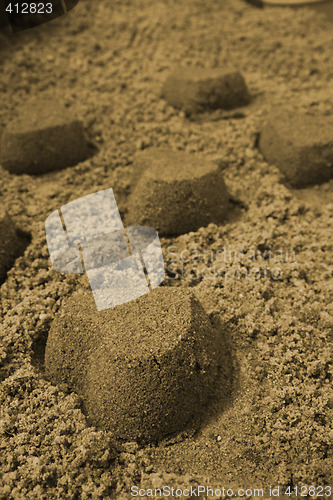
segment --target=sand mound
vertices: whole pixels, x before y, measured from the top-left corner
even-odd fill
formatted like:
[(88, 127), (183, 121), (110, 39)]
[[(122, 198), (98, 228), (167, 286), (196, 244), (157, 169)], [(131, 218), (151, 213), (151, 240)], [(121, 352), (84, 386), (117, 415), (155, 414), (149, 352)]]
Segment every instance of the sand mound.
[(127, 223), (131, 225), (145, 225), (153, 227), (163, 235), (181, 234), (195, 230), (212, 222), (220, 223), (225, 220), (228, 208), (228, 194), (220, 168), (215, 163), (194, 157), (184, 152), (161, 149), (152, 149), (137, 156), (137, 170), (143, 173), (136, 186), (129, 200)]
[(199, 423), (203, 407), (214, 391), (214, 383), (217, 379), (224, 358), (220, 335), (211, 325), (209, 318), (200, 304), (190, 291), (166, 288), (159, 288), (139, 299), (105, 311), (97, 312), (90, 293), (73, 295), (57, 316), (52, 325), (47, 343), (45, 360), (47, 374), (55, 383), (65, 383), (83, 397), (83, 407), (89, 421), (98, 427), (113, 431), (116, 436), (127, 440), (154, 441), (182, 430), (189, 424)]

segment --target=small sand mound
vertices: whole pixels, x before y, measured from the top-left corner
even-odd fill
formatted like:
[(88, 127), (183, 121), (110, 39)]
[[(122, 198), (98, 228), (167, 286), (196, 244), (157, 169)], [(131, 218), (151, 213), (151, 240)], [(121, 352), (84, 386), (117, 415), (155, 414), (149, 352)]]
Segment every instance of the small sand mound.
[(22, 254), (29, 241), (28, 234), (23, 233), (20, 229), (16, 228), (11, 218), (7, 213), (4, 208), (0, 207), (0, 285), (6, 278), (6, 274), (12, 265), (15, 259), (21, 254)]
[(15, 174), (42, 174), (46, 172), (73, 166), (87, 158), (88, 152), (81, 121), (73, 117), (63, 104), (46, 98), (42, 99), (38, 98), (21, 107), (19, 116), (8, 124), (3, 132), (1, 139), (1, 155), (0, 162), (3, 167)]
[(207, 225), (212, 222), (220, 223), (225, 220), (228, 209), (228, 194), (221, 170), (215, 163), (192, 156), (184, 152), (159, 149), (152, 149), (143, 152), (137, 156), (137, 170), (143, 172), (129, 200), (127, 221), (128, 225), (145, 225), (153, 227), (162, 235), (173, 235), (186, 233)]
[(287, 181), (294, 187), (303, 187), (321, 183), (333, 178), (333, 138), (332, 134), (333, 124), (333, 116), (319, 116), (306, 114), (289, 109), (273, 111), (267, 119), (262, 129), (259, 146), (262, 153), (268, 162), (277, 166), (284, 175)]
[(184, 110), (186, 114), (190, 115), (193, 113), (218, 109), (223, 109), (228, 110), (248, 104), (250, 101), (250, 94), (244, 79), (240, 72), (233, 70), (228, 71), (220, 69), (204, 69), (200, 67), (177, 67), (167, 78), (162, 89), (162, 95), (170, 105)]
[(47, 343), (45, 360), (47, 375), (56, 383), (65, 383), (83, 397), (83, 407), (89, 421), (98, 427), (113, 431), (116, 436), (128, 440), (155, 441), (184, 429), (189, 424), (199, 423), (204, 404), (214, 392), (214, 384), (218, 377), (221, 365), (226, 362), (220, 334), (212, 325), (205, 311), (191, 292), (177, 289), (159, 288), (135, 301), (97, 313), (91, 294), (76, 293), (62, 309), (52, 324)]

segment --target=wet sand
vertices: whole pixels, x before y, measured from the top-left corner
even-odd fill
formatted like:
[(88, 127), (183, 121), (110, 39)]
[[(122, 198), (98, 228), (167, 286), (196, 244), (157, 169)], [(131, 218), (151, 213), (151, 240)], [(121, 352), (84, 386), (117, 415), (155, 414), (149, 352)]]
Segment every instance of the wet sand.
[[(321, 117), (324, 129), (327, 117), (332, 115), (333, 85), (333, 30), (325, 18), (305, 9), (257, 9), (240, 0), (165, 2), (138, 1), (93, 3), (83, 0), (68, 14), (43, 26), (5, 37), (0, 49), (2, 68), (0, 80), (0, 130), (20, 114), (20, 107), (29, 99), (49, 92), (63, 100), (71, 113), (82, 119), (90, 157), (77, 165), (36, 176), (12, 174), (0, 166), (0, 203), (5, 206), (14, 224), (31, 234), (31, 242), (13, 265), (0, 289), (0, 408), (0, 499), (130, 498), (130, 486), (139, 485), (146, 489), (168, 485), (185, 488), (197, 484), (233, 488), (265, 488), (265, 498), (269, 498), (269, 486), (280, 486), (280, 499), (289, 486), (325, 486), (332, 481), (332, 450), (330, 440), (333, 407), (332, 398), (333, 261), (332, 256), (333, 180), (299, 189), (290, 187), (277, 167), (266, 162), (258, 149), (258, 137), (267, 114), (274, 108), (286, 106)], [(190, 427), (155, 444), (143, 445), (117, 439), (112, 432), (89, 426), (80, 397), (64, 384), (56, 385), (47, 380), (44, 368), (44, 353), (48, 333), (55, 316), (75, 291), (90, 292), (87, 277), (59, 273), (51, 269), (43, 225), (47, 216), (59, 207), (86, 194), (112, 187), (122, 216), (126, 219), (129, 197), (135, 186), (134, 158), (139, 150), (160, 146), (219, 162), (232, 200), (228, 219), (179, 236), (161, 238), (166, 268), (165, 287), (191, 288), (211, 319), (224, 335), (233, 368), (232, 387), (227, 399), (221, 387), (216, 387), (216, 397), (204, 406), (205, 419), (199, 429)], [(189, 117), (160, 98), (163, 85), (175, 65), (198, 65), (204, 68), (229, 67), (231, 63), (242, 72), (253, 99), (239, 111), (212, 110)]]

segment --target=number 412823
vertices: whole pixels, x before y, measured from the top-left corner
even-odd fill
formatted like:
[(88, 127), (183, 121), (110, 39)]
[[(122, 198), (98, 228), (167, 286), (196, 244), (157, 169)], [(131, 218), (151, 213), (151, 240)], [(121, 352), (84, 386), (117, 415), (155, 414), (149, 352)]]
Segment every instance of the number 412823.
[(294, 493), (297, 498), (297, 496), (304, 497), (309, 497), (316, 496), (316, 498), (321, 497), (330, 497), (331, 499), (331, 492), (332, 494), (331, 487), (329, 486), (304, 486), (298, 487), (296, 486), (292, 488), (289, 486), (285, 492), (285, 495), (291, 496)]
[(53, 7), (52, 3), (21, 3), (23, 4), (15, 3), (9, 3), (6, 8), (6, 12), (10, 13), (10, 14), (14, 13), (19, 14), (48, 14), (52, 13), (52, 9)]

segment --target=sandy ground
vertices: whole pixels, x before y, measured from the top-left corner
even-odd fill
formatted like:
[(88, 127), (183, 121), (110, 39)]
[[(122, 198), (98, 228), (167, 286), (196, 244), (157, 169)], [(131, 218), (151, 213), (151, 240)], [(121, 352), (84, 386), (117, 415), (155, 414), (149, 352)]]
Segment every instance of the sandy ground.
[[(0, 442), (0, 499), (66, 499), (131, 498), (130, 486), (139, 485), (146, 489), (167, 485), (184, 488), (198, 484), (232, 489), (236, 497), (238, 488), (264, 488), (264, 498), (270, 498), (269, 487), (280, 486), (279, 497), (288, 489), (306, 487), (302, 492), (310, 495), (309, 485), (316, 487), (314, 498), (328, 497), (328, 489), (319, 490), (332, 482), (332, 397), (333, 265), (332, 252), (333, 182), (300, 190), (288, 189), (276, 168), (266, 163), (256, 147), (261, 124), (270, 107), (288, 105), (321, 116), (325, 128), (325, 116), (332, 113), (333, 82), (333, 29), (325, 19), (304, 8), (293, 12), (288, 9), (258, 10), (239, 0), (127, 1), (80, 2), (72, 12), (50, 23), (3, 39), (1, 44), (0, 111), (0, 130), (18, 113), (26, 99), (48, 93), (62, 98), (83, 120), (92, 156), (77, 166), (37, 177), (11, 174), (0, 167), (0, 197), (16, 224), (33, 235), (24, 255), (17, 259), (1, 289), (0, 397), (1, 401)], [(73, 290), (89, 288), (85, 277), (60, 274), (51, 269), (44, 233), (44, 220), (54, 209), (85, 194), (112, 186), (123, 216), (131, 186), (132, 161), (136, 151), (154, 146), (166, 146), (209, 158), (226, 158), (225, 182), (236, 203), (228, 221), (220, 226), (212, 225), (174, 239), (162, 238), (165, 260), (169, 267), (164, 286), (191, 287), (213, 320), (220, 321), (227, 338), (234, 375), (232, 391), (228, 401), (214, 400), (206, 408), (207, 418), (198, 432), (190, 431), (154, 446), (139, 447), (135, 442), (120, 443), (109, 433), (88, 426), (78, 396), (48, 382), (43, 373), (43, 354), (48, 331), (55, 314)], [(239, 115), (206, 114), (190, 120), (160, 99), (160, 89), (175, 62), (210, 67), (238, 67), (246, 78), (253, 100)], [(210, 271), (218, 249), (228, 251), (226, 277)]]

